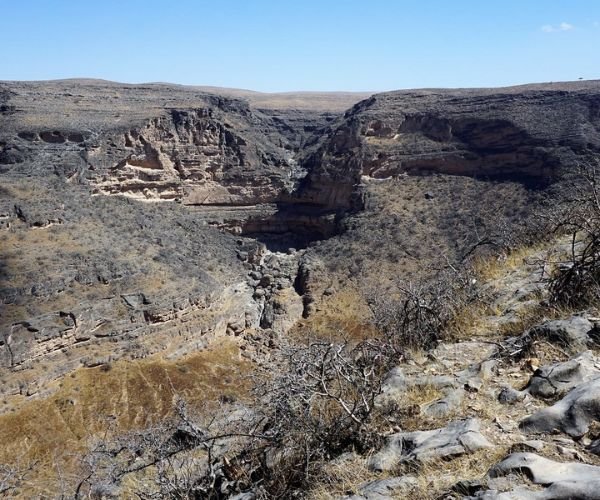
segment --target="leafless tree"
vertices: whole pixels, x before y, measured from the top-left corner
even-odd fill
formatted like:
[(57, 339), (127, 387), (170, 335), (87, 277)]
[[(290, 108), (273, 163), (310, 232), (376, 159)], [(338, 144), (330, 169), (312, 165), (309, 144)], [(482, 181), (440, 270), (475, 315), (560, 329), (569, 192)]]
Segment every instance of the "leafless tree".
[(448, 261), (446, 266), (438, 271), (436, 275), (427, 281), (418, 283), (398, 281), (393, 289), (388, 291), (372, 290), (368, 293), (368, 300), (372, 313), (374, 325), (383, 336), (385, 344), (396, 357), (400, 357), (409, 349), (428, 349), (435, 346), (436, 342), (442, 337), (445, 327), (460, 308), (477, 299), (476, 281), (468, 270), (456, 267)]
[(324, 462), (346, 451), (369, 448), (375, 438), (373, 420), (378, 410), (375, 401), (381, 390), (383, 376), (389, 368), (387, 354), (380, 341), (373, 340), (360, 342), (342, 341), (336, 343), (324, 342), (311, 342), (307, 345), (283, 348), (280, 374), (263, 384), (257, 394), (258, 410), (262, 414), (270, 441), (255, 458), (260, 462), (255, 472), (261, 490), (267, 498), (290, 498), (307, 486), (319, 473)]

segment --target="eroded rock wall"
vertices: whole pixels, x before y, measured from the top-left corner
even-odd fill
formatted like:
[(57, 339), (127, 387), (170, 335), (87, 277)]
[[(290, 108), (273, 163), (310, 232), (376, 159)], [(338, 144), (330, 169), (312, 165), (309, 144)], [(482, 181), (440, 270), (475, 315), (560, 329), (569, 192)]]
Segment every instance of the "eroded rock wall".
[(377, 178), (384, 178), (403, 174), (424, 175), (436, 173), (495, 179), (519, 179), (532, 185), (546, 184), (575, 165), (582, 157), (597, 154), (600, 149), (600, 96), (595, 88), (573, 85), (549, 84), (541, 87), (531, 86), (502, 89), (432, 90), (394, 92), (376, 95), (356, 105), (336, 123), (317, 149), (309, 153), (305, 160), (310, 172), (304, 183), (305, 195), (316, 200), (336, 200), (338, 191), (336, 180), (350, 176), (356, 184), (361, 175)]

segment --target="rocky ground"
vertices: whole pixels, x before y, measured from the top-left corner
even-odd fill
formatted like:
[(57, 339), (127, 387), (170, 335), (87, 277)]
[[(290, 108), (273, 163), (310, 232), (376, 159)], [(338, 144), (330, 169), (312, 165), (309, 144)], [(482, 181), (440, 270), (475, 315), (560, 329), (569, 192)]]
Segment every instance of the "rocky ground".
[[(492, 256), (507, 233), (526, 245), (537, 211), (558, 203), (578, 164), (597, 156), (600, 145), (599, 82), (558, 83), (501, 89), (413, 90), (367, 96), (351, 94), (265, 94), (156, 84), (132, 85), (78, 80), (51, 82), (0, 82), (0, 432), (4, 445), (0, 462), (39, 462), (35, 494), (53, 497), (76, 457), (98, 433), (142, 429), (172, 411), (174, 397), (183, 394), (199, 408), (222, 398), (237, 406), (248, 396), (248, 374), (270, 368), (282, 341), (300, 342), (309, 333), (335, 336), (339, 330), (356, 337), (375, 335), (367, 306), (370, 295), (391, 289), (400, 280), (425, 280), (443, 266), (459, 264), (474, 248)], [(593, 414), (596, 373), (593, 312), (559, 315), (544, 308), (546, 268), (539, 262), (552, 262), (548, 248), (531, 250), (481, 277), (485, 308), (464, 313), (458, 341), (444, 341), (428, 354), (416, 354), (390, 374), (383, 397), (399, 405), (399, 416), (382, 449), (371, 457), (348, 455), (330, 466), (359, 470), (371, 483), (341, 486), (332, 472), (332, 486), (315, 490), (314, 495), (371, 497), (451, 494), (489, 498), (503, 494), (563, 498), (593, 491), (594, 468), (553, 465), (545, 460), (595, 463)], [(513, 471), (525, 471), (532, 481), (517, 489)], [(441, 463), (449, 473), (427, 477)], [(563, 242), (554, 242), (554, 254), (561, 258)], [(559, 480), (546, 480), (553, 466)], [(89, 418), (105, 423), (89, 427)]]
[[(487, 499), (572, 498), (597, 498), (596, 486), (600, 462), (596, 450), (597, 407), (595, 386), (600, 378), (596, 324), (593, 311), (556, 313), (545, 305), (547, 270), (565, 256), (570, 244), (557, 242), (548, 249), (523, 253), (509, 263), (499, 264), (482, 284), (489, 308), (466, 322), (465, 337), (441, 342), (430, 352), (416, 354), (387, 375), (379, 405), (394, 403), (397, 409), (383, 447), (370, 456), (345, 455), (330, 470), (331, 487), (315, 489), (314, 498), (390, 499), (397, 498), (483, 498)], [(339, 469), (344, 466), (369, 479), (360, 484), (356, 480), (349, 483)]]

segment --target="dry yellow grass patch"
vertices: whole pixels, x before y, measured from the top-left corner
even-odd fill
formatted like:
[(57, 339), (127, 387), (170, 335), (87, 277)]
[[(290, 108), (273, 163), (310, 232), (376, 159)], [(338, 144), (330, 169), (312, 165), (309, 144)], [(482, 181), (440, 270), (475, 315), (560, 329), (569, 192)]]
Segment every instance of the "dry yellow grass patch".
[(475, 272), (479, 279), (485, 282), (497, 280), (509, 274), (522, 267), (528, 260), (549, 250), (553, 245), (549, 242), (544, 242), (536, 245), (523, 247), (514, 250), (507, 254), (496, 257), (483, 257), (476, 259), (473, 265)]
[(453, 339), (471, 339), (475, 337), (489, 336), (489, 316), (500, 316), (502, 311), (493, 309), (492, 307), (480, 301), (479, 303), (467, 305), (458, 310), (447, 325), (444, 333), (446, 337)]
[(373, 481), (407, 474), (416, 475), (418, 483), (415, 489), (410, 492), (410, 498), (420, 498), (426, 500), (434, 500), (450, 490), (458, 481), (482, 479), (487, 473), (491, 467), (503, 459), (508, 453), (508, 446), (499, 446), (492, 449), (479, 451), (453, 458), (433, 460), (418, 466), (411, 464), (400, 466), (399, 470), (386, 473), (377, 473), (372, 471), (367, 467), (368, 457), (353, 456), (351, 459), (325, 464), (322, 470), (322, 476), (318, 478), (319, 484), (308, 493), (307, 498), (311, 500), (333, 500), (343, 495), (356, 494), (361, 485)]
[(494, 319), (502, 316), (505, 312), (482, 303), (473, 305), (467, 306), (457, 312), (450, 322), (445, 331), (445, 335), (452, 339), (475, 339), (479, 337), (505, 337), (520, 334), (526, 330), (544, 319), (551, 319), (557, 316), (557, 312), (549, 308), (539, 305), (522, 309), (516, 312), (516, 321), (508, 322), (497, 325), (493, 324)]
[(480, 450), (471, 454), (467, 454), (451, 459), (441, 459), (428, 462), (419, 468), (417, 475), (418, 483), (416, 490), (412, 492), (412, 498), (419, 498), (424, 500), (437, 499), (459, 481), (481, 479), (486, 475), (490, 468), (504, 458), (508, 453), (508, 448), (499, 446), (492, 449)]
[(311, 339), (332, 340), (348, 339), (358, 341), (368, 338), (376, 337), (378, 333), (371, 323), (371, 312), (363, 296), (356, 289), (348, 288), (327, 297), (319, 306), (319, 310), (309, 318), (298, 323), (288, 334), (295, 340), (300, 341), (305, 340), (309, 335)]
[(364, 483), (387, 477), (387, 475), (374, 472), (370, 470), (367, 466), (368, 457), (362, 457), (354, 454), (350, 459), (325, 463), (322, 468), (321, 475), (318, 479), (319, 484), (313, 489), (308, 492), (307, 498), (311, 500), (333, 500), (338, 498), (343, 495), (352, 494), (356, 493), (360, 485)]
[(109, 365), (79, 370), (63, 379), (62, 386), (55, 394), (44, 399), (34, 400), (14, 412), (0, 416), (0, 463), (12, 463), (18, 456), (23, 463), (37, 462), (32, 484), (45, 484), (50, 489), (57, 484), (59, 474), (75, 474), (80, 457), (91, 437), (143, 428), (159, 422), (172, 414), (174, 402), (179, 398), (185, 399), (192, 410), (208, 412), (219, 404), (219, 399), (225, 397), (234, 399), (245, 398), (250, 387), (249, 375), (252, 370), (251, 364), (240, 357), (237, 346), (228, 339), (213, 348), (175, 361), (166, 361), (157, 356), (135, 361), (120, 360)]
[[(464, 339), (487, 336), (506, 336), (521, 333), (546, 316), (554, 314), (550, 309), (539, 306), (521, 308), (516, 311), (517, 320), (498, 324), (494, 320), (504, 315), (508, 312), (491, 302), (498, 302), (496, 293), (505, 294), (511, 292), (511, 284), (513, 280), (527, 278), (533, 271), (532, 267), (537, 260), (548, 263), (547, 273), (552, 266), (551, 262), (556, 258), (550, 255), (555, 252), (551, 242), (544, 242), (533, 246), (520, 248), (505, 256), (479, 258), (473, 264), (475, 273), (483, 287), (483, 295), (477, 303), (466, 305), (457, 311), (446, 329), (445, 333), (449, 338)], [(535, 299), (539, 300), (543, 298), (540, 293), (532, 293), (527, 299)]]
[(546, 319), (552, 319), (557, 317), (557, 312), (551, 309), (539, 305), (521, 310), (516, 313), (518, 320), (514, 322), (502, 324), (496, 332), (501, 336), (505, 337), (520, 334), (537, 324)]
[(423, 407), (443, 397), (443, 393), (441, 390), (430, 384), (415, 386), (410, 387), (403, 395), (402, 402), (405, 405), (416, 405)]

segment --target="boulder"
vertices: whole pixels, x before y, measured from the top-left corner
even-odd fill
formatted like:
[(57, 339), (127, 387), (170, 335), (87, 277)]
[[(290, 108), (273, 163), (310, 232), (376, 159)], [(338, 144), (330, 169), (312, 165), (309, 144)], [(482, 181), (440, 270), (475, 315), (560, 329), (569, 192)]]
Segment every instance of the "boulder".
[(581, 316), (572, 316), (571, 318), (560, 320), (554, 320), (543, 323), (532, 328), (526, 334), (533, 338), (541, 338), (566, 348), (575, 352), (580, 352), (586, 349), (591, 342), (591, 340), (588, 334), (593, 330), (594, 326), (589, 320)]
[(596, 480), (600, 481), (600, 467), (579, 463), (565, 463), (557, 462), (533, 453), (515, 453), (510, 455), (492, 468), (488, 474), (491, 478), (503, 476), (514, 472), (518, 472), (526, 475), (529, 480), (536, 484), (542, 484), (549, 485), (561, 481), (583, 481)]
[(389, 436), (385, 447), (371, 458), (369, 462), (369, 467), (374, 470), (381, 471), (387, 471), (392, 469), (401, 462), (410, 461), (426, 462), (435, 459), (462, 455), (486, 448), (491, 448), (492, 444), (479, 432), (480, 426), (477, 418), (451, 422), (446, 427), (434, 430), (397, 433)]
[(515, 474), (524, 474), (531, 482), (547, 487), (541, 491), (534, 491), (519, 485), (511, 491), (500, 492), (496, 490), (481, 491), (469, 499), (491, 500), (567, 500), (571, 499), (590, 500), (600, 499), (600, 467), (575, 462), (567, 463), (557, 462), (532, 453), (514, 453), (492, 468), (488, 474), (493, 484), (493, 478), (505, 476), (511, 477)]
[(562, 396), (581, 383), (600, 376), (600, 361), (589, 351), (585, 351), (569, 361), (545, 366), (537, 370), (529, 381), (526, 391), (533, 396), (544, 398), (552, 398)]
[(520, 428), (526, 432), (549, 433), (558, 430), (574, 437), (579, 437), (586, 434), (592, 421), (600, 419), (600, 377), (580, 384), (554, 405), (539, 411), (523, 420), (520, 424)]
[(342, 497), (342, 500), (391, 500), (397, 498), (407, 498), (410, 491), (415, 488), (418, 484), (416, 477), (411, 475), (388, 478), (365, 483), (359, 486), (357, 494)]
[(457, 389), (452, 389), (447, 392), (445, 396), (427, 405), (422, 411), (423, 415), (434, 418), (440, 418), (445, 416), (460, 407), (464, 400), (465, 392), (461, 387)]
[(503, 404), (514, 404), (518, 402), (523, 401), (526, 395), (526, 391), (519, 391), (515, 389), (510, 386), (505, 386), (501, 388), (498, 397), (498, 401)]

